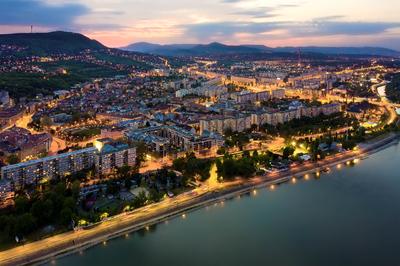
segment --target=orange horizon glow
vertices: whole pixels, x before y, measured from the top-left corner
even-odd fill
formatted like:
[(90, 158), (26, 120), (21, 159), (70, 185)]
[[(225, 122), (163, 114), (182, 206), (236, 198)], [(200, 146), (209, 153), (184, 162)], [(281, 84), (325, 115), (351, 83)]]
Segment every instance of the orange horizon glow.
[(326, 0), (292, 0), (286, 3), (279, 0), (245, 0), (226, 1), (222, 0), (187, 1), (181, 0), (155, 0), (151, 1), (131, 0), (76, 0), (72, 2), (65, 0), (24, 0), (25, 6), (15, 0), (15, 4), (4, 6), (0, 1), (0, 8), (4, 9), (4, 15), (0, 20), (0, 33), (30, 32), (30, 25), (34, 26), (34, 32), (41, 32), (59, 30), (78, 32), (97, 40), (109, 47), (122, 47), (137, 42), (146, 42), (162, 44), (202, 44), (217, 42), (234, 45), (243, 44), (260, 44), (272, 47), (285, 46), (381, 46), (400, 50), (400, 2), (396, 0), (385, 0), (385, 4), (372, 0), (364, 0), (361, 5), (359, 1), (339, 0), (334, 2)]

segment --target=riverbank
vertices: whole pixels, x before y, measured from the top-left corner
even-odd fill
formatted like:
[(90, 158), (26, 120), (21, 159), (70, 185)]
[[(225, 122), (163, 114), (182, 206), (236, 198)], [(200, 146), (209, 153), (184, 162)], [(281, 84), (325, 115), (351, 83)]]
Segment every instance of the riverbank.
[(206, 192), (194, 197), (182, 198), (179, 203), (174, 200), (166, 201), (146, 207), (131, 213), (120, 215), (108, 221), (102, 223), (91, 229), (74, 232), (69, 232), (9, 250), (0, 253), (0, 265), (17, 265), (36, 264), (52, 260), (57, 257), (64, 256), (85, 249), (103, 242), (104, 243), (110, 239), (121, 236), (129, 232), (139, 230), (173, 217), (184, 214), (202, 207), (220, 202), (254, 190), (254, 189), (268, 187), (289, 181), (295, 176), (300, 177), (313, 172), (320, 171), (328, 167), (332, 167), (355, 159), (360, 158), (386, 147), (398, 138), (396, 134), (389, 134), (381, 139), (377, 139), (372, 142), (361, 145), (360, 150), (356, 152), (350, 152), (335, 156), (330, 157), (322, 162), (316, 163), (309, 163), (285, 173), (270, 177), (256, 177), (246, 182), (235, 183), (233, 186), (220, 191)]

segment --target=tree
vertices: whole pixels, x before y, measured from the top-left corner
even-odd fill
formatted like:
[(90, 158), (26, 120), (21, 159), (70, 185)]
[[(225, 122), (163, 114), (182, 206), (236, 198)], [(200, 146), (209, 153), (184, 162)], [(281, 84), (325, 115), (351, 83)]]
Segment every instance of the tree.
[(151, 189), (149, 192), (149, 200), (153, 201), (154, 202), (158, 202), (163, 198), (164, 194), (160, 192), (155, 189)]
[(288, 146), (284, 148), (283, 153), (283, 158), (286, 159), (287, 159), (294, 154), (295, 148), (291, 147), (292, 146)]
[(54, 192), (58, 194), (59, 195), (64, 195), (66, 191), (66, 186), (64, 182), (61, 182), (57, 183), (57, 184), (54, 189)]
[(110, 181), (107, 184), (107, 193), (110, 194), (115, 194), (119, 192), (120, 191), (120, 187), (119, 186), (116, 182)]
[(252, 124), (251, 127), (251, 131), (253, 132), (257, 131), (258, 127), (258, 125), (256, 124)]
[(77, 111), (74, 111), (72, 114), (72, 122), (80, 122), (81, 118), (81, 113)]
[(351, 150), (355, 148), (357, 144), (356, 143), (354, 140), (344, 140), (342, 143), (342, 148), (346, 150)]
[(233, 132), (231, 128), (229, 127), (224, 130), (224, 135), (227, 137), (229, 137), (233, 135)]
[(45, 201), (39, 200), (34, 203), (33, 204), (31, 208), (31, 213), (37, 220), (40, 225), (47, 223), (49, 221), (53, 214), (53, 203), (49, 199)]
[(133, 207), (135, 208), (139, 208), (143, 206), (144, 206), (147, 201), (147, 197), (145, 192), (143, 191), (141, 191), (134, 199), (132, 202)]
[(148, 152), (148, 148), (146, 144), (147, 143), (141, 142), (135, 142), (136, 150), (136, 165), (138, 169), (139, 169), (142, 163), (145, 162), (145, 157)]
[(240, 176), (247, 178), (251, 177), (256, 171), (256, 168), (252, 159), (245, 157), (247, 158), (242, 158), (237, 161), (236, 164), (236, 169)]
[(173, 169), (175, 169), (177, 171), (183, 172), (185, 170), (186, 166), (186, 162), (185, 158), (181, 157), (176, 159), (173, 161)]
[(226, 153), (226, 151), (225, 147), (220, 147), (219, 149), (218, 147), (217, 153), (218, 155), (222, 155)]
[(207, 180), (210, 176), (210, 171), (212, 163), (212, 161), (207, 159), (199, 159), (193, 154), (195, 153), (191, 153), (186, 155), (186, 157), (184, 157), (178, 158), (173, 161), (173, 169), (174, 169), (183, 173), (185, 179), (187, 179), (186, 181), (193, 178), (197, 176), (200, 177), (200, 180), (203, 181)]
[(231, 158), (227, 158), (222, 161), (224, 162), (217, 162), (217, 172), (219, 176), (224, 178), (225, 179), (230, 179), (234, 177), (238, 174), (236, 171), (236, 167), (235, 160)]
[(52, 126), (53, 125), (53, 121), (52, 120), (49, 116), (45, 115), (40, 119), (41, 126), (42, 125), (44, 127), (48, 128)]
[(19, 163), (20, 161), (19, 157), (17, 156), (19, 155), (13, 154), (12, 154), (8, 156), (6, 160), (8, 164), (12, 165), (15, 164)]
[(257, 150), (255, 150), (252, 155), (253, 158), (257, 160), (259, 156), (259, 154)]
[(69, 208), (70, 210), (74, 210), (76, 206), (76, 202), (72, 197), (68, 197), (64, 199), (63, 204), (63, 206), (62, 204), (63, 208)]
[(132, 169), (133, 168), (127, 165), (124, 165), (124, 166), (117, 168), (117, 173), (118, 177), (122, 179), (130, 177), (129, 176), (129, 174)]
[(31, 233), (34, 230), (36, 226), (36, 222), (34, 217), (30, 213), (26, 213), (22, 215), (17, 217), (15, 223), (15, 234), (19, 236), (20, 236)]
[(15, 204), (14, 208), (16, 213), (18, 214), (22, 214), (29, 210), (30, 205), (29, 201), (26, 196), (17, 196), (15, 200)]
[(5, 233), (8, 237), (12, 238), (15, 237), (16, 233), (15, 227), (17, 219), (14, 215), (0, 215), (0, 230)]
[(72, 184), (71, 189), (72, 195), (74, 199), (78, 199), (79, 198), (80, 190), (80, 182), (79, 180), (75, 180)]
[(127, 190), (129, 190), (132, 186), (132, 182), (130, 178), (126, 178), (124, 181), (124, 185)]
[(71, 209), (66, 207), (67, 208), (63, 208), (60, 213), (60, 223), (65, 226), (66, 226), (70, 225), (72, 221), (73, 213)]

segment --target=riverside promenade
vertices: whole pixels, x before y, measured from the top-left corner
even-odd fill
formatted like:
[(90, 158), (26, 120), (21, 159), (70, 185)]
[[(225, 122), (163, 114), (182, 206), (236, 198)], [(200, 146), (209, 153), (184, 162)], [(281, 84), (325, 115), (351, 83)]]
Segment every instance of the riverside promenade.
[(223, 183), (223, 187), (217, 190), (209, 191), (204, 191), (199, 189), (191, 193), (187, 193), (180, 195), (175, 198), (165, 200), (161, 202), (144, 207), (134, 211), (116, 216), (95, 225), (90, 228), (68, 232), (50, 237), (42, 240), (26, 244), (15, 248), (0, 252), (0, 265), (29, 265), (43, 263), (90, 247), (99, 244), (104, 243), (113, 238), (121, 236), (130, 232), (142, 229), (146, 229), (150, 226), (176, 216), (185, 215), (189, 212), (202, 207), (224, 201), (242, 194), (248, 193), (256, 189), (268, 187), (273, 188), (275, 185), (289, 181), (294, 178), (300, 178), (314, 172), (318, 172), (331, 167), (340, 166), (353, 160), (358, 159), (385, 148), (398, 140), (398, 135), (392, 133), (368, 143), (363, 143), (357, 151), (346, 152), (329, 157), (322, 161), (315, 163), (306, 163), (300, 166), (290, 169), (289, 171), (265, 176), (258, 176), (248, 180), (237, 179), (235, 181)]

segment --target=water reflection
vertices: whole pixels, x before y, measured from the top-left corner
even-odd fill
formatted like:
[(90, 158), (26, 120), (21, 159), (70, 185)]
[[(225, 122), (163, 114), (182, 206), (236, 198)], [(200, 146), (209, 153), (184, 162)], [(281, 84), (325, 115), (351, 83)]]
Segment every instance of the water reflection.
[[(77, 266), (90, 265), (132, 265), (132, 260), (138, 265), (189, 265), (193, 266), (214, 265), (218, 262), (223, 261), (220, 265), (240, 266), (245, 265), (299, 265), (298, 261), (305, 265), (396, 265), (396, 248), (400, 245), (400, 241), (397, 237), (400, 233), (397, 223), (400, 219), (400, 181), (397, 170), (400, 162), (398, 153), (392, 151), (374, 156), (359, 167), (352, 167), (361, 161), (356, 159), (337, 164), (300, 176), (287, 178), (288, 184), (298, 184), (298, 186), (283, 186), (273, 194), (268, 191), (277, 185), (266, 185), (265, 189), (251, 190), (244, 194), (236, 196), (235, 199), (257, 195), (246, 200), (236, 201), (230, 204), (220, 201), (190, 213), (190, 220), (179, 216), (170, 220), (170, 226), (164, 227), (155, 234), (146, 234), (145, 227), (142, 231), (144, 238), (131, 237), (125, 241), (119, 240), (103, 249), (95, 248), (87, 251), (84, 256), (73, 256), (58, 260), (56, 264)], [(200, 246), (202, 251), (193, 254), (193, 249)], [(205, 213), (213, 206), (225, 206)], [(132, 250), (133, 244), (136, 248), (131, 253), (125, 250)], [(320, 182), (306, 181), (315, 178)], [(362, 180), (353, 177), (363, 176)], [(237, 241), (239, 235), (243, 241)], [(362, 252), (363, 256), (354, 256)], [(382, 186), (386, 189), (375, 189)], [(382, 178), (375, 178), (381, 174)], [(374, 193), (373, 199), (370, 192)]]

